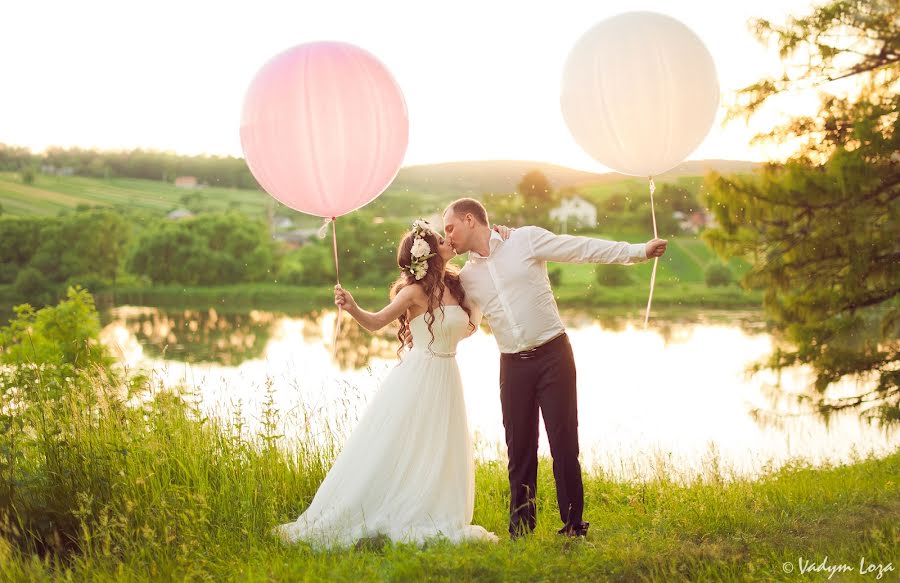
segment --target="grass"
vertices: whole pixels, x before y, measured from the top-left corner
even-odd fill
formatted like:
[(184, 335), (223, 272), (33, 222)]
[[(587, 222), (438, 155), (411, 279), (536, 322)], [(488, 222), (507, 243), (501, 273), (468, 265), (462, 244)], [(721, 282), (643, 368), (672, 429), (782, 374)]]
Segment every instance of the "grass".
[[(671, 284), (704, 283), (706, 270), (710, 265), (722, 262), (711, 248), (702, 240), (695, 236), (678, 236), (668, 238), (669, 244), (665, 255), (660, 259), (657, 269), (656, 283), (662, 285)], [(578, 287), (597, 284), (594, 273), (596, 267), (592, 264), (551, 264), (547, 268), (558, 267), (562, 269), (562, 287), (572, 285)], [(623, 266), (638, 286), (649, 286), (653, 262), (649, 261), (637, 265)], [(646, 234), (634, 233), (602, 233), (588, 235), (611, 240), (636, 242), (646, 240)], [(727, 264), (733, 275), (734, 281), (738, 281), (750, 267), (749, 263), (733, 257)]]
[[(317, 433), (309, 428), (314, 411), (299, 410), (287, 415), (274, 409), (270, 385), (259, 432), (251, 434), (239, 411), (227, 419), (203, 417), (189, 391), (179, 396), (156, 388), (152, 375), (115, 379), (109, 371), (80, 371), (57, 376), (20, 367), (0, 386), (0, 412), (17, 411), (16, 419), (0, 437), (0, 511), (7, 519), (0, 531), (0, 579), (12, 581), (118, 581), (217, 580), (564, 581), (587, 580), (640, 581), (795, 581), (798, 575), (783, 573), (782, 564), (803, 559), (857, 565), (860, 558), (885, 565), (895, 559), (900, 530), (900, 451), (881, 459), (858, 459), (850, 465), (814, 468), (799, 460), (768, 471), (754, 481), (736, 475), (715, 461), (700, 475), (685, 475), (661, 461), (652, 480), (616, 479), (597, 466), (585, 476), (586, 516), (592, 527), (586, 541), (561, 540), (554, 532), (558, 524), (550, 460), (541, 461), (538, 491), (538, 532), (522, 541), (454, 546), (437, 540), (423, 548), (373, 541), (352, 549), (318, 553), (305, 545), (284, 545), (267, 534), (273, 525), (292, 520), (307, 506), (355, 420), (343, 419)], [(507, 484), (503, 461), (477, 463), (475, 522), (502, 535), (506, 526)], [(291, 442), (280, 436), (287, 423), (307, 430)], [(12, 386), (28, 388), (23, 392), (9, 391)]]

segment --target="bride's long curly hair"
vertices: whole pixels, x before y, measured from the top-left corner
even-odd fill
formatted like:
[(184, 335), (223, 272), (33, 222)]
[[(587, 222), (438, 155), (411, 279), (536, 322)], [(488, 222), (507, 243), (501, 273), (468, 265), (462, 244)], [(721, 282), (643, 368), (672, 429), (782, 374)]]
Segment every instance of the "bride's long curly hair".
[[(446, 288), (471, 319), (471, 312), (465, 305), (465, 294), (459, 276), (459, 267), (448, 263), (444, 272), (446, 262), (437, 252), (439, 239), (431, 233), (426, 233), (423, 237), (435, 255), (427, 260), (428, 268), (424, 277), (420, 280), (416, 280), (413, 274), (409, 271), (412, 259), (411, 251), (415, 238), (415, 231), (408, 231), (400, 242), (397, 254), (397, 263), (402, 273), (391, 286), (390, 297), (392, 301), (399, 291), (408, 286), (417, 284), (421, 285), (428, 299), (428, 305), (424, 318), (431, 336), (431, 340), (428, 346), (429, 350), (435, 339), (432, 327), (435, 320), (434, 311), (439, 308), (443, 318), (444, 310), (441, 300)], [(412, 348), (413, 343), (409, 320), (405, 312), (399, 317), (400, 327), (397, 334), (400, 344), (397, 351), (398, 358), (406, 347)], [(469, 320), (469, 328), (474, 331), (474, 326)]]

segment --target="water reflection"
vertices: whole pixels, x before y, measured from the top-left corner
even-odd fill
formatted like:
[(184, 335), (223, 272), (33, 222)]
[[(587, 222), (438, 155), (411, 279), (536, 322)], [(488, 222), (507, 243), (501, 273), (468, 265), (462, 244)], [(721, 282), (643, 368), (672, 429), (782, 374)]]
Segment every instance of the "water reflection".
[[(341, 370), (366, 368), (373, 358), (388, 359), (397, 357), (398, 342), (396, 336), (398, 329), (396, 324), (386, 327), (376, 333), (370, 333), (357, 324), (348, 314), (342, 312), (342, 322), (336, 342), (335, 359)], [(317, 328), (322, 327), (332, 331), (337, 315), (333, 312), (326, 312), (321, 314), (314, 320)], [(333, 334), (329, 333), (326, 342), (331, 343), (333, 339)], [(308, 321), (309, 315), (303, 320)]]
[[(215, 363), (235, 367), (245, 361), (262, 357), (276, 322), (283, 316), (269, 312), (255, 311), (240, 313), (219, 314), (213, 307), (208, 310), (168, 310), (155, 308), (126, 306), (113, 308), (104, 314), (104, 336), (119, 358), (124, 358), (129, 336), (133, 336), (143, 355), (150, 358), (191, 363)], [(396, 355), (396, 325), (372, 335), (354, 323), (351, 317), (344, 313), (341, 333), (337, 340), (336, 360), (341, 370), (365, 368), (373, 357), (388, 358)], [(332, 334), (323, 335), (323, 327), (332, 330), (336, 313), (328, 311), (315, 311), (299, 317), (308, 325), (303, 327), (303, 342), (332, 342)]]
[[(206, 310), (179, 310), (175, 311), (138, 307), (118, 307), (104, 313), (105, 332), (108, 338), (123, 339), (133, 335), (147, 357), (193, 363), (210, 362), (231, 366), (235, 366), (248, 359), (259, 358), (264, 350), (277, 316), (269, 312), (253, 311), (246, 313), (221, 315), (213, 308)], [(124, 356), (120, 345), (116, 349), (118, 358)]]
[[(774, 343), (758, 313), (725, 311), (655, 316), (647, 330), (642, 327), (643, 314), (570, 312), (563, 313), (578, 365), (579, 433), (586, 465), (628, 477), (653, 475), (661, 463), (687, 473), (698, 472), (713, 460), (742, 474), (753, 474), (769, 464), (778, 465), (796, 456), (815, 462), (848, 460), (856, 453), (882, 453), (898, 446), (897, 432), (883, 432), (860, 421), (856, 415), (835, 415), (828, 424), (804, 411), (795, 399), (772, 400), (768, 394), (779, 378), (769, 372), (747, 376), (747, 365), (771, 353)], [(179, 317), (160, 310), (149, 316), (145, 308), (118, 308), (104, 332), (104, 342), (120, 346), (125, 364), (152, 367), (166, 384), (186, 383), (197, 387), (209, 412), (227, 414), (239, 400), (252, 428), (262, 406), (265, 384), (271, 381), (278, 410), (316, 412), (301, 418), (285, 418), (283, 433), (292, 435), (339, 423), (346, 433), (396, 361), (395, 329), (372, 336), (350, 320), (343, 323), (336, 359), (332, 359), (330, 346), (336, 313), (327, 311), (292, 317), (267, 313), (244, 314), (230, 329), (238, 338), (258, 325), (267, 331), (254, 333), (253, 350), (243, 351), (225, 342), (231, 363), (213, 352), (212, 335), (207, 336), (206, 357), (178, 359), (156, 347), (171, 334), (188, 349), (172, 325)], [(458, 346), (458, 360), (463, 380), (470, 425), (478, 440), (480, 457), (495, 458), (504, 456), (502, 420), (498, 393), (499, 355), (494, 338), (483, 328)], [(797, 393), (812, 383), (812, 371), (797, 367), (781, 373), (781, 385)], [(781, 424), (759, 423), (752, 412), (773, 408)], [(188, 322), (175, 329), (196, 333), (203, 327), (198, 320), (194, 331)], [(835, 387), (836, 393), (859, 389), (854, 383)], [(542, 428), (541, 453), (550, 453)]]

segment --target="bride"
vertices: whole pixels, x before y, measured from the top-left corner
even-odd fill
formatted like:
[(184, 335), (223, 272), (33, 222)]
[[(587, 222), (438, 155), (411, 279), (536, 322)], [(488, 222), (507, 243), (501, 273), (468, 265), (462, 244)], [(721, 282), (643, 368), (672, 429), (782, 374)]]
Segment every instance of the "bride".
[(287, 542), (305, 540), (318, 547), (347, 546), (363, 538), (384, 535), (395, 541), (421, 543), (436, 535), (456, 542), (471, 539), (497, 541), (497, 536), (472, 523), (474, 500), (474, 471), (473, 446), (468, 426), (460, 375), (455, 356), (456, 344), (477, 330), (482, 315), (476, 307), (467, 303), (455, 266), (449, 264), (455, 253), (449, 242), (433, 230), (427, 222), (419, 219), (400, 242), (397, 258), (402, 273), (391, 288), (389, 304), (375, 314), (361, 309), (349, 292), (335, 285), (335, 304), (342, 307), (367, 330), (375, 331), (399, 318), (400, 361), (387, 375), (317, 492), (309, 507), (293, 522), (277, 526), (274, 533)]

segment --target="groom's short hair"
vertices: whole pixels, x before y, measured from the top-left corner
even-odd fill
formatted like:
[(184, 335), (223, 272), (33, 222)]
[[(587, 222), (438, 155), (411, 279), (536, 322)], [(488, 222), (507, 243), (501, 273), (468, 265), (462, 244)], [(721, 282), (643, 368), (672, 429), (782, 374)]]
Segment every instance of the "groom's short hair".
[(488, 218), (486, 209), (481, 202), (471, 198), (461, 198), (451, 203), (446, 209), (458, 215), (463, 215), (470, 213), (483, 225), (488, 226)]

